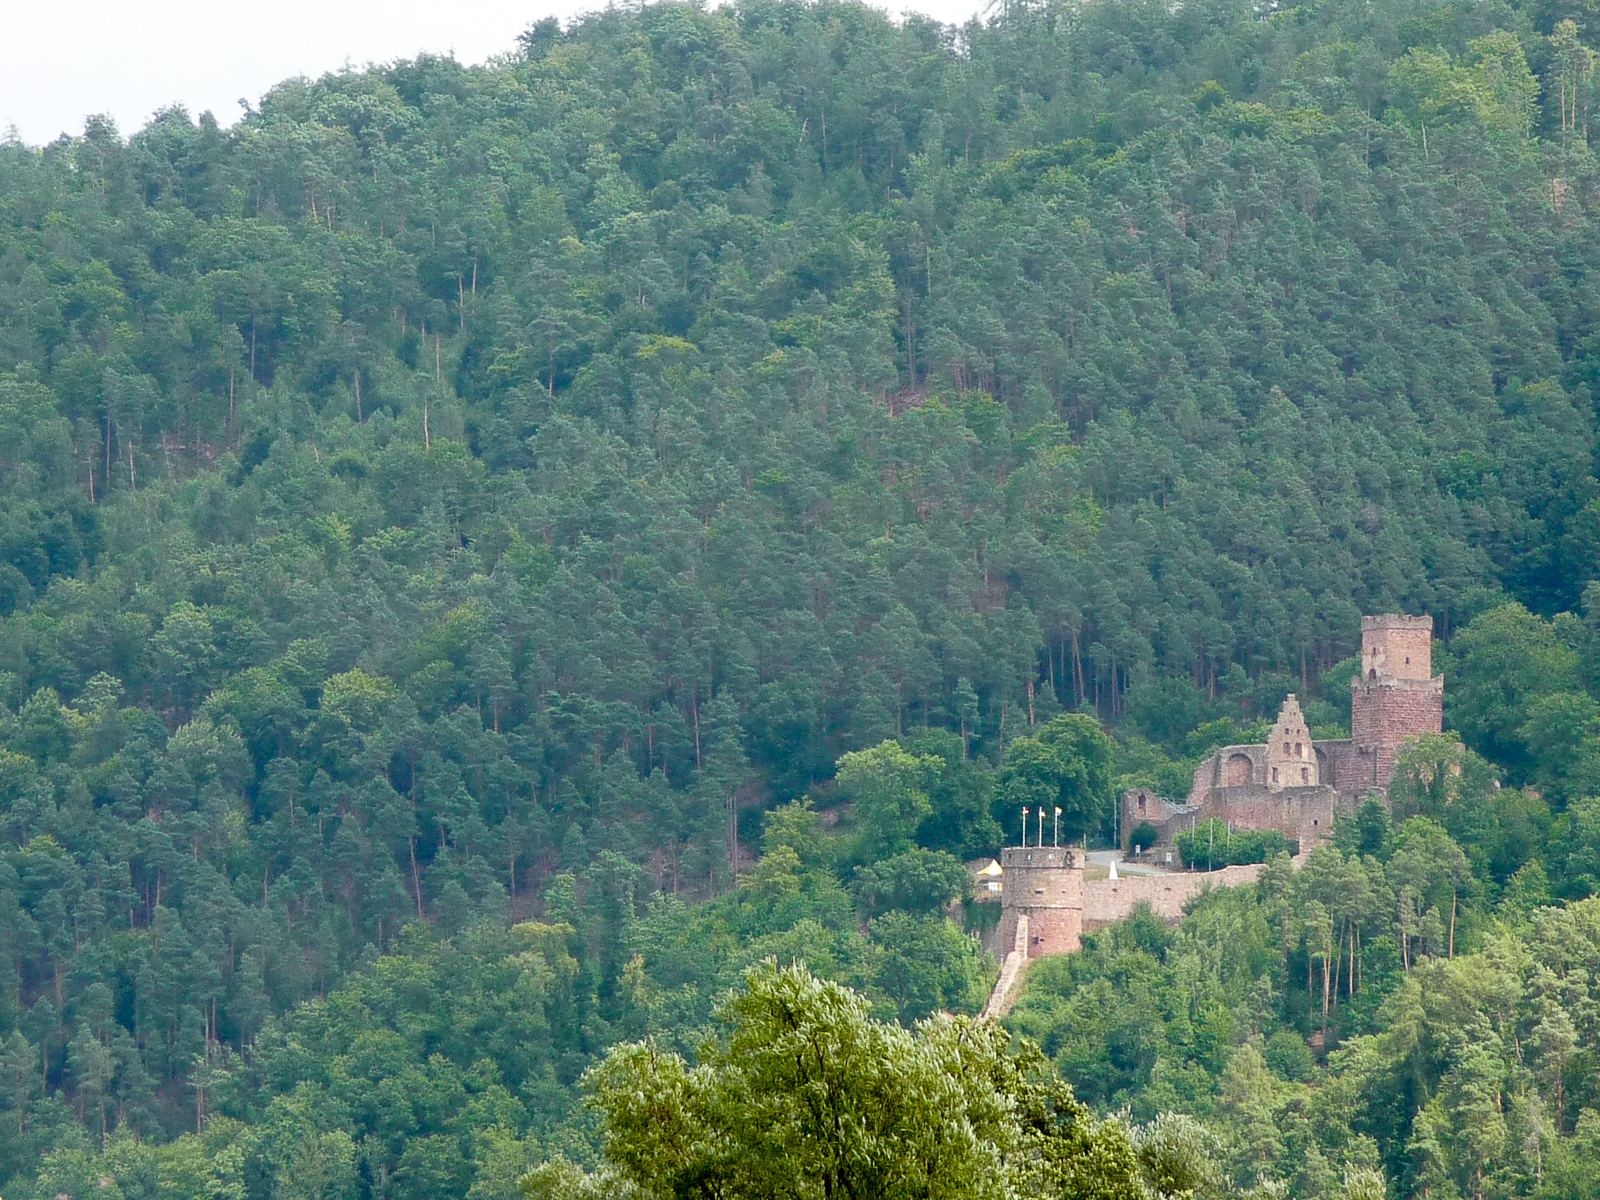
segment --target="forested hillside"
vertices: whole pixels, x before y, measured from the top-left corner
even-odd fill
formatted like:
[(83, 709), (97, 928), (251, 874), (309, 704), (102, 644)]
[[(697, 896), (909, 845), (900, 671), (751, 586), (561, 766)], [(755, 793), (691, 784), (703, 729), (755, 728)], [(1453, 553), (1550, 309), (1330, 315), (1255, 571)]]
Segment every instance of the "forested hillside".
[(1102, 836), (1116, 787), (1135, 780), (1179, 796), (1199, 756), (1252, 733), (1295, 690), (1318, 737), (1342, 731), (1363, 611), (1434, 615), (1453, 740), (1419, 748), (1396, 811), (1367, 810), (1311, 874), (1216, 899), (1176, 935), (1135, 922), (1039, 976), (1014, 1018), (1098, 1112), (1188, 1110), (1218, 1129), (1216, 1187), (1367, 1200), (1378, 1169), (1394, 1195), (1595, 1195), (1600, 1153), (1594, 894), (1600, 877), (1600, 503), (1595, 454), (1600, 360), (1600, 175), (1588, 144), (1597, 18), (1582, 5), (1331, 0), (1323, 5), (1016, 4), (958, 30), (849, 4), (748, 2), (712, 11), (676, 2), (538, 25), (486, 67), (430, 58), (280, 85), (230, 129), (171, 110), (131, 134), (99, 121), (48, 146), (0, 145), (0, 1189), (22, 1197), (510, 1200), (529, 1165), (561, 1156), (595, 1166), (600, 1122), (575, 1085), (609, 1046), (648, 1035), (692, 1055), (713, 1023), (713, 999), (770, 956), (864, 991), (883, 1020), (978, 1010), (993, 976), (960, 860), (996, 849), (1022, 803), (1059, 803), (1066, 838)]

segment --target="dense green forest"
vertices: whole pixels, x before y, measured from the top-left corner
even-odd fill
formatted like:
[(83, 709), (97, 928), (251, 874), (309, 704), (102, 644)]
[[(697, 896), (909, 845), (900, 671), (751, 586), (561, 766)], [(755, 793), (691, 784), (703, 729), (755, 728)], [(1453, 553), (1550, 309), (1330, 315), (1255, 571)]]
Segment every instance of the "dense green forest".
[[(1021, 804), (1060, 804), (1066, 837), (1103, 837), (1115, 789), (1135, 781), (1176, 797), (1211, 747), (1254, 736), (1293, 690), (1319, 737), (1344, 732), (1362, 612), (1433, 614), (1452, 733), (1411, 749), (1390, 805), (1369, 804), (1296, 874), (1275, 862), (1259, 886), (1206, 896), (1176, 932), (1136, 917), (1037, 970), (1010, 1023), (1047, 1057), (984, 1058), (997, 1090), (964, 1100), (1057, 1114), (982, 1135), (1050, 1157), (1057, 1138), (1120, 1163), (1099, 1195), (1600, 1196), (1600, 749), (1600, 224), (1589, 124), (1599, 18), (1567, 0), (1014, 4), (958, 29), (849, 4), (749, 1), (713, 11), (678, 2), (539, 23), (485, 67), (429, 58), (279, 85), (230, 129), (174, 109), (128, 137), (100, 119), (44, 148), (0, 143), (0, 1190), (42, 1200), (513, 1200), (524, 1173), (548, 1196), (673, 1194), (617, 1133), (627, 1051), (579, 1086), (609, 1049), (651, 1036), (657, 1053), (706, 1058), (771, 959), (808, 964), (810, 996), (900, 1065), (953, 1052), (935, 1012), (976, 1013), (995, 975), (962, 860), (998, 849)], [(1169, 1133), (1214, 1167), (1182, 1187), (1149, 1174)], [(998, 1175), (983, 1187), (1088, 1196), (1083, 1180)], [(728, 1160), (716, 1195), (787, 1195)], [(1049, 1091), (1047, 1061), (1088, 1108)]]

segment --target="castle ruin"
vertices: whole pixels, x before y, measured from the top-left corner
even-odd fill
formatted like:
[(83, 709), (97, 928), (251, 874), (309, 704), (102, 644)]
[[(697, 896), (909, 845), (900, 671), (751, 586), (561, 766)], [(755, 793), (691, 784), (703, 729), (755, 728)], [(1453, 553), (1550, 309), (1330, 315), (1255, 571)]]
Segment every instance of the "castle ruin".
[[(1123, 851), (1131, 849), (1134, 831), (1147, 824), (1155, 828), (1154, 848), (1169, 855), (1176, 834), (1215, 817), (1239, 829), (1278, 831), (1299, 844), (1301, 853), (1331, 834), (1335, 815), (1353, 810), (1366, 796), (1387, 791), (1398, 750), (1407, 739), (1442, 731), (1443, 679), (1431, 671), (1432, 620), (1427, 617), (1363, 616), (1361, 673), (1352, 679), (1352, 737), (1314, 741), (1296, 695), (1286, 697), (1266, 743), (1222, 746), (1196, 769), (1187, 804), (1171, 804), (1148, 789), (1132, 789), (1121, 796), (1119, 831)], [(1144, 903), (1167, 922), (1176, 923), (1189, 900), (1211, 887), (1253, 883), (1263, 865), (1230, 866), (1213, 872), (1158, 872), (1087, 881), (1080, 848), (1026, 844), (1001, 850), (1002, 916), (991, 947), (1002, 960), (1001, 973), (984, 1013), (993, 1017), (1008, 1011), (1031, 959), (1079, 950), (1083, 934), (1120, 920)]]
[(1155, 848), (1170, 848), (1177, 833), (1214, 818), (1245, 830), (1276, 830), (1305, 848), (1330, 835), (1336, 813), (1352, 811), (1367, 795), (1385, 792), (1392, 777), (1397, 750), (1408, 739), (1442, 731), (1443, 677), (1431, 674), (1432, 619), (1426, 616), (1380, 615), (1362, 617), (1361, 672), (1351, 680), (1352, 715), (1351, 738), (1313, 741), (1295, 695), (1288, 695), (1266, 743), (1223, 746), (1197, 768), (1186, 804), (1171, 804), (1146, 788), (1129, 790), (1120, 798), (1119, 833), (1123, 850), (1132, 849), (1134, 832), (1147, 823), (1156, 830)]

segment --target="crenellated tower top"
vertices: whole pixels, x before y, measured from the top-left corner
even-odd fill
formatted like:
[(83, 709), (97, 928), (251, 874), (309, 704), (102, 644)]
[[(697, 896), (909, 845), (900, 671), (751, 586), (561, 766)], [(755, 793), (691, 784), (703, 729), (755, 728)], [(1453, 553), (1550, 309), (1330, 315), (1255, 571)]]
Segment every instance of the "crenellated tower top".
[(1396, 750), (1408, 739), (1442, 731), (1444, 677), (1432, 675), (1431, 652), (1433, 625), (1431, 617), (1388, 614), (1362, 617), (1362, 672), (1352, 679), (1352, 742), (1362, 765), (1357, 773), (1341, 780), (1352, 783), (1357, 780), (1377, 790), (1387, 789), (1392, 774)]
[(1420, 681), (1431, 681), (1431, 645), (1433, 633), (1432, 617), (1386, 614), (1362, 617), (1362, 678), (1371, 681), (1382, 681), (1386, 679)]

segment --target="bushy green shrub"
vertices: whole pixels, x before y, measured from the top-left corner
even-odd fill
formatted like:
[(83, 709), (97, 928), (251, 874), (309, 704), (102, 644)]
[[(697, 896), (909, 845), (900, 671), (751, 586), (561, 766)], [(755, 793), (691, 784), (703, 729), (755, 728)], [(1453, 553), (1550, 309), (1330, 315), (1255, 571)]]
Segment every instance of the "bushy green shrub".
[(1181, 860), (1186, 867), (1204, 870), (1213, 870), (1230, 865), (1241, 865), (1265, 862), (1271, 856), (1281, 852), (1298, 853), (1298, 844), (1277, 831), (1261, 831), (1234, 829), (1221, 820), (1211, 819), (1177, 835), (1175, 840)]

